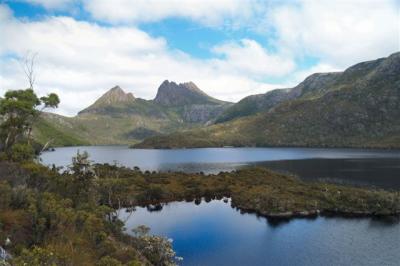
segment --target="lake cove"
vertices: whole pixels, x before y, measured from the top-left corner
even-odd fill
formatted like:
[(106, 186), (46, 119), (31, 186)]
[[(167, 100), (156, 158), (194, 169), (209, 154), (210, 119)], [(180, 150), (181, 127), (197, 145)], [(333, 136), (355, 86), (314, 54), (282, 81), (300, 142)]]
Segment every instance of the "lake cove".
[(173, 239), (173, 246), (179, 256), (183, 257), (182, 265), (302, 265), (306, 266), (325, 265), (397, 265), (400, 258), (400, 224), (380, 219), (360, 218), (321, 217), (309, 219), (294, 219), (277, 222), (252, 214), (244, 213), (230, 206), (230, 201), (214, 200), (208, 203), (203, 201), (198, 205), (192, 202), (174, 202), (164, 205), (157, 211), (151, 208), (139, 207), (133, 212), (120, 211), (119, 217), (125, 222), (126, 232), (132, 234), (131, 230), (139, 225), (148, 225), (151, 229), (150, 234), (162, 235)]

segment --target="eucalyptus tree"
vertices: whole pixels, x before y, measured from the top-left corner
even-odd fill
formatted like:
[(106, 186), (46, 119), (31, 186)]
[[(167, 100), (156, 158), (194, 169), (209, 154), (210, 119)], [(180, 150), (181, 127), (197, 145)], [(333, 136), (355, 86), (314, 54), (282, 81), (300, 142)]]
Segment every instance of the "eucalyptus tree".
[(47, 108), (57, 108), (60, 101), (57, 94), (51, 93), (46, 96), (39, 98), (32, 89), (28, 89), (24, 90), (15, 90), (7, 91), (4, 96), (0, 101), (0, 115), (2, 118), (2, 122), (0, 126), (0, 131), (1, 149), (9, 155), (16, 144), (30, 146), (31, 142), (31, 134), (33, 126), (42, 111)]

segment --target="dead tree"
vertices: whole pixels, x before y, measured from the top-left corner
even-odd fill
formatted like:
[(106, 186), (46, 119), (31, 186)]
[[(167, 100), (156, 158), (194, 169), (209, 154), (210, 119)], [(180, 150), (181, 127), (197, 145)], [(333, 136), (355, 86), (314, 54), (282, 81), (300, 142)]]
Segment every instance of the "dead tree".
[(20, 62), (22, 68), (27, 79), (29, 84), (29, 88), (33, 90), (34, 84), (36, 79), (36, 75), (34, 69), (35, 64), (35, 60), (37, 56), (37, 53), (33, 53), (29, 51), (28, 51), (24, 57)]

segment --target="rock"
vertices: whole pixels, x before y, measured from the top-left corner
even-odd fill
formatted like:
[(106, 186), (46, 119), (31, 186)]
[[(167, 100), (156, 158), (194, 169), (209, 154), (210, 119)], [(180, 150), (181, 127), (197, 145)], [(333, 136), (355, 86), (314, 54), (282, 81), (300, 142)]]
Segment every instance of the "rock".
[(224, 103), (209, 96), (198, 88), (193, 82), (188, 82), (179, 84), (165, 80), (159, 87), (154, 102), (164, 106), (182, 106), (194, 104), (213, 104)]

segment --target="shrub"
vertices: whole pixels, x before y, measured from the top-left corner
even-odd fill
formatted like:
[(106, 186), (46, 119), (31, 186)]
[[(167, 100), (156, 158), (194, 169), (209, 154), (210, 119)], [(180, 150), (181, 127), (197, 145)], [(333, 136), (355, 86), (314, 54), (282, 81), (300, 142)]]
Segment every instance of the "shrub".
[(11, 160), (18, 162), (29, 161), (33, 160), (33, 159), (35, 155), (34, 150), (31, 145), (24, 143), (17, 143), (12, 146), (11, 153), (10, 158), (11, 156)]

